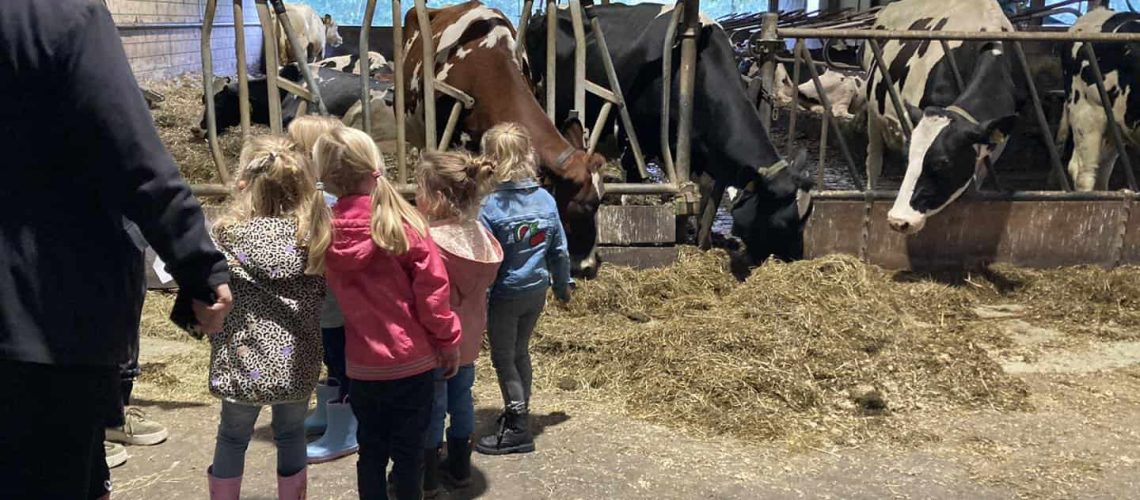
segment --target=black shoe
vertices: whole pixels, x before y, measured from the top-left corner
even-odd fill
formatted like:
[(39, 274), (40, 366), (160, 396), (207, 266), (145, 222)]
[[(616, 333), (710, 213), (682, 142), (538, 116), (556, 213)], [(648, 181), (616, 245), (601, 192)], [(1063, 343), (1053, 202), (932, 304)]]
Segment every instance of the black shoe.
[(446, 481), (460, 488), (469, 486), (472, 482), (471, 475), (471, 438), (453, 438), (449, 437), (447, 441), (447, 457), (445, 462), (440, 466)]
[(529, 431), (525, 407), (522, 411), (507, 410), (499, 418), (499, 432), (481, 438), (476, 446), (476, 450), (485, 455), (500, 455), (516, 453), (526, 453), (533, 452), (535, 448), (533, 437)]
[(443, 492), (439, 479), (439, 456), (440, 450), (436, 448), (424, 449), (423, 480), (423, 498), (428, 499), (435, 498)]

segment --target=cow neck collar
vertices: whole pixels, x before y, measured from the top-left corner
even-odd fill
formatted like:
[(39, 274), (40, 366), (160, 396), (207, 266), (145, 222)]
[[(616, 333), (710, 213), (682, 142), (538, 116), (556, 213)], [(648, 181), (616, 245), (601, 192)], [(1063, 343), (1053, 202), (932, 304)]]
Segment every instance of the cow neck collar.
[(574, 146), (568, 146), (565, 150), (561, 152), (554, 162), (553, 168), (558, 171), (561, 171), (565, 165), (577, 150)]
[[(781, 159), (771, 166), (759, 169), (757, 171), (761, 178), (768, 181), (787, 168), (788, 164), (786, 160)], [(754, 180), (746, 184), (745, 191), (751, 192), (755, 192), (756, 188), (756, 181)]]
[(956, 105), (952, 105), (945, 108), (948, 112), (956, 114), (970, 123), (974, 125), (978, 125), (979, 121), (971, 114), (962, 108)]

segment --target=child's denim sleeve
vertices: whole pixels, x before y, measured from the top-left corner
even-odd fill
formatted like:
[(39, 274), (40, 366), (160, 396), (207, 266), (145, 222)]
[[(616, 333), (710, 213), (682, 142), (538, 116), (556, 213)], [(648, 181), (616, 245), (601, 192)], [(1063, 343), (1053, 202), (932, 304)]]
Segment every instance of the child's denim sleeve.
[(547, 264), (551, 274), (553, 290), (556, 297), (562, 301), (567, 301), (571, 298), (569, 294), (570, 284), (570, 262), (567, 243), (564, 230), (559, 217), (555, 212), (553, 230), (550, 236), (550, 246), (546, 256)]

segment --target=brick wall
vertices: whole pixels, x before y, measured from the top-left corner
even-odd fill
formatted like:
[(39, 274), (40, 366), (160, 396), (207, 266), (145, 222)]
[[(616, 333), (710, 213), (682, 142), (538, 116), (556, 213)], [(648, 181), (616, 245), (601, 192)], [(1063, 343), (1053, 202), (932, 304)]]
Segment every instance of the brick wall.
[[(201, 71), (200, 43), (202, 18), (205, 4), (205, 0), (105, 0), (120, 30), (120, 35), (136, 76), (141, 81), (162, 80), (186, 73)], [(218, 0), (211, 42), (215, 74), (236, 74), (235, 38), (234, 33), (232, 0)], [(262, 38), (254, 1), (245, 0), (245, 28), (248, 64), (255, 67), (261, 52)], [(156, 23), (178, 24), (182, 26), (145, 27)]]

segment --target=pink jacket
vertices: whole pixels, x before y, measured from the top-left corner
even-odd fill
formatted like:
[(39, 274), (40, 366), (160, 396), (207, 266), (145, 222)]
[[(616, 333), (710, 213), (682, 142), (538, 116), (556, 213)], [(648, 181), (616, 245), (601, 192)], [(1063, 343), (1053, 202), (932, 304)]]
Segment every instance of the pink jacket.
[(441, 251), (441, 256), (446, 266), (451, 284), (451, 308), (459, 317), (462, 325), (461, 364), (466, 365), (474, 362), (478, 356), (487, 322), (487, 297), (489, 287), (495, 282), (503, 256), (502, 247), (490, 232), (478, 220), (462, 221), (452, 219), (433, 223), (432, 234)]
[(458, 350), (461, 334), (459, 319), (450, 307), (449, 283), (446, 269), (431, 238), (419, 236), (410, 226), (404, 225), (411, 244), (406, 254), (394, 256), (380, 249), (372, 241), (370, 228), (371, 206), (367, 194), (342, 197), (333, 207), (333, 242), (326, 254), (326, 280), (340, 303), (345, 318), (347, 375), (358, 380), (394, 380), (416, 375), (437, 367), (437, 353)]

